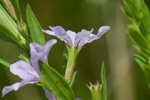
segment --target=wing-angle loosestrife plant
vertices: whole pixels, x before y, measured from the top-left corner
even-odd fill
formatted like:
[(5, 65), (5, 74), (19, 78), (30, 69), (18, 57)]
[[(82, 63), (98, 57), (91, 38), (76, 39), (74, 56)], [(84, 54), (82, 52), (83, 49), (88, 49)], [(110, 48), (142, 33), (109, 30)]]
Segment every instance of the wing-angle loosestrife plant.
[(48, 27), (52, 30), (44, 30), (42, 31), (49, 35), (55, 36), (66, 43), (67, 45), (68, 53), (69, 57), (68, 55), (68, 59), (65, 75), (66, 80), (69, 82), (71, 81), (72, 76), (75, 66), (75, 62), (76, 58), (79, 53), (79, 52), (85, 44), (93, 42), (95, 40), (99, 39), (103, 35), (110, 30), (110, 26), (104, 26), (100, 27), (97, 34), (93, 34), (93, 29), (89, 31), (87, 30), (83, 30), (80, 32), (76, 33), (70, 30), (67, 31), (65, 30), (60, 26), (55, 26), (57, 27)]
[[(35, 43), (31, 43), (30, 45), (31, 57), (31, 64), (29, 64), (26, 62), (21, 60), (16, 62), (16, 63), (10, 65), (10, 72), (11, 72), (15, 75), (19, 76), (22, 80), (21, 82), (18, 82), (10, 86), (6, 86), (2, 91), (2, 96), (4, 96), (8, 93), (14, 90), (16, 91), (21, 87), (28, 84), (34, 84), (39, 83), (41, 79), (41, 75), (39, 69), (38, 62), (39, 60), (44, 62), (48, 63), (48, 61), (47, 57), (50, 50), (53, 45), (56, 44), (56, 40), (54, 38), (53, 40), (49, 40), (44, 47), (40, 45)], [(45, 92), (47, 96), (49, 92), (46, 90), (45, 89)]]
[[(98, 39), (103, 35), (110, 30), (110, 26), (104, 26), (100, 27), (97, 34), (93, 34), (93, 29), (89, 31), (87, 30), (83, 30), (80, 32), (76, 33), (70, 30), (66, 31), (61, 26), (51, 27), (49, 28), (52, 30), (43, 30), (43, 32), (42, 32), (42, 28), (32, 9), (29, 5), (27, 5), (26, 10), (26, 17), (24, 17), (21, 11), (19, 3), (19, 0), (14, 0), (13, 3), (9, 0), (1, 0), (0, 3), (0, 39), (13, 44), (16, 45), (19, 50), (19, 54), (18, 59), (20, 60), (12, 64), (0, 58), (0, 64), (10, 69), (10, 72), (18, 76), (22, 79), (21, 81), (9, 86), (4, 87), (2, 91), (2, 96), (4, 96), (10, 92), (13, 91), (17, 91), (17, 90), (25, 85), (30, 84), (35, 84), (40, 85), (43, 89), (47, 98), (50, 100), (81, 100), (78, 98), (75, 99), (75, 95), (73, 89), (71, 88), (75, 78), (76, 74), (74, 71), (77, 56), (84, 45)], [(50, 40), (46, 43), (45, 35), (43, 33), (44, 32), (50, 35), (55, 36), (66, 43), (66, 48), (67, 46), (68, 53), (66, 57), (68, 61), (67, 60), (66, 70), (64, 71), (65, 75), (64, 76), (48, 64), (48, 55), (52, 46), (58, 42), (54, 39)], [(107, 100), (106, 89), (106, 81), (103, 81), (106, 78), (102, 78), (102, 96), (100, 95), (99, 91), (96, 91), (96, 95), (95, 96), (95, 92), (91, 92), (92, 94), (92, 98), (96, 98), (95, 100), (101, 96), (102, 98), (104, 97), (105, 98), (100, 100)], [(27, 18), (25, 22), (23, 18)]]

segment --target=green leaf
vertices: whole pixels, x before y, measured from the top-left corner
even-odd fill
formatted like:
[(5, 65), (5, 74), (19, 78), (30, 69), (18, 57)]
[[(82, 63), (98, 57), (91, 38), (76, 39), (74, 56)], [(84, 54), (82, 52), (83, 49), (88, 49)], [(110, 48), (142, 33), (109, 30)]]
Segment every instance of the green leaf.
[(0, 59), (0, 64), (1, 64), (6, 67), (9, 68), (10, 66), (10, 64), (6, 61), (1, 58)]
[(7, 10), (7, 11), (9, 14), (9, 16), (10, 14), (12, 18), (16, 21), (18, 20), (16, 14), (14, 7), (14, 6), (11, 1), (12, 0), (2, 0), (4, 5)]
[(136, 45), (141, 46), (141, 48), (150, 49), (148, 45), (149, 45), (148, 41), (147, 41), (138, 29), (135, 25), (130, 25), (128, 28), (129, 33), (130, 37), (134, 42)]
[(25, 46), (26, 42), (24, 39), (21, 35), (17, 36), (17, 37), (13, 35), (13, 33), (5, 27), (1, 25), (0, 26), (0, 39), (5, 41), (10, 42), (17, 45), (24, 46)]
[(77, 72), (78, 71), (75, 71), (72, 76), (70, 83), (69, 81), (70, 86), (70, 88), (73, 84), (76, 78)]
[(44, 45), (45, 43), (45, 38), (43, 32), (42, 34), (42, 29), (39, 22), (38, 21), (33, 12), (30, 6), (28, 4), (26, 12), (27, 21), (30, 33), (30, 34), (32, 41), (33, 42), (40, 43), (38, 44)]
[(24, 38), (19, 32), (17, 28), (17, 25), (14, 20), (13, 20), (2, 6), (0, 3), (0, 39), (10, 41), (14, 41), (15, 43), (20, 45), (21, 46), (25, 46), (26, 44), (26, 40)]
[(150, 64), (147, 64), (141, 60), (141, 56), (140, 58), (138, 57), (136, 57), (136, 61), (139, 65), (139, 66), (142, 70), (143, 71), (147, 82), (150, 87), (150, 76), (149, 78), (150, 74)]
[(150, 41), (150, 12), (147, 6), (144, 1), (145, 0), (125, 0), (124, 3), (125, 1), (124, 6), (124, 11), (129, 18), (134, 24), (138, 26), (141, 32), (145, 37), (146, 39)]
[(148, 59), (142, 55), (135, 54), (137, 55), (133, 56), (137, 59), (138, 59), (143, 62), (143, 63), (148, 64)]
[(14, 0), (15, 8), (17, 16), (17, 18), (20, 20), (18, 21), (22, 21), (22, 14), (21, 9), (19, 4), (19, 0)]
[(105, 70), (104, 66), (105, 68), (104, 62), (102, 65), (101, 73), (102, 87), (102, 100), (107, 100), (107, 82), (106, 77)]
[(16, 35), (20, 34), (17, 28), (17, 24), (15, 22), (9, 15), (6, 11), (2, 6), (0, 3), (0, 25), (1, 25), (5, 27), (10, 30), (13, 34), (13, 35), (18, 36)]
[(0, 26), (0, 39), (8, 42), (15, 43), (16, 39), (16, 37), (14, 37), (13, 33), (10, 31), (5, 27), (1, 25)]
[(69, 85), (61, 75), (54, 69), (47, 64), (43, 63), (40, 63), (41, 66), (40, 67), (41, 72), (42, 76), (42, 82), (41, 82), (44, 87), (46, 88), (54, 94), (58, 100), (73, 100), (75, 99), (74, 94), (72, 90), (69, 86)]

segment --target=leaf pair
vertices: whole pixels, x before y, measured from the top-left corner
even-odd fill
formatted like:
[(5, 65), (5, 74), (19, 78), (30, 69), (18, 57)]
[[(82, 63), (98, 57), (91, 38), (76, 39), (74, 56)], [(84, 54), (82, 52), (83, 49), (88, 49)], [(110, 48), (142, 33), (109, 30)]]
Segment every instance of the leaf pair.
[(42, 34), (42, 29), (39, 23), (32, 10), (28, 4), (26, 12), (27, 21), (30, 33), (30, 36), (32, 40), (32, 42), (35, 42), (40, 44), (43, 45), (45, 44), (45, 38), (43, 32)]

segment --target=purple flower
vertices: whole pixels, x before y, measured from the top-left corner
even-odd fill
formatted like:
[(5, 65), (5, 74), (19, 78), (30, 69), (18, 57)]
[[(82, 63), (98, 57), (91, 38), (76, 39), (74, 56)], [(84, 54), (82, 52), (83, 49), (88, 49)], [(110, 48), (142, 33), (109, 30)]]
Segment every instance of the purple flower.
[(21, 60), (19, 61), (18, 61), (10, 66), (10, 72), (11, 72), (15, 75), (19, 76), (22, 80), (21, 82), (18, 82), (10, 86), (3, 87), (5, 88), (2, 90), (2, 96), (4, 96), (8, 93), (14, 90), (16, 91), (21, 87), (28, 84), (34, 84), (39, 82), (40, 81), (40, 77), (39, 75), (31, 65)]
[(45, 92), (45, 94), (48, 99), (49, 100), (57, 100), (57, 99), (52, 93), (47, 90), (48, 89), (43, 88)]
[(2, 96), (4, 96), (8, 93), (14, 90), (15, 91), (16, 91), (23, 86), (29, 84), (34, 84), (39, 82), (41, 78), (40, 72), (39, 69), (38, 62), (39, 60), (44, 62), (48, 63), (47, 57), (49, 52), (52, 47), (57, 41), (54, 38), (53, 40), (49, 40), (44, 47), (40, 45), (35, 43), (31, 43), (30, 45), (31, 57), (31, 64), (26, 63), (26, 62), (21, 60), (16, 62), (16, 63), (10, 65), (10, 72), (11, 72), (15, 75), (19, 76), (22, 80), (21, 82), (18, 82), (12, 85), (4, 87), (4, 89), (2, 91)]
[(54, 27), (48, 27), (52, 30), (44, 30), (42, 31), (50, 35), (55, 36), (66, 43), (67, 45), (77, 47), (83, 47), (85, 44), (90, 43), (95, 40), (99, 39), (102, 35), (110, 30), (110, 26), (103, 26), (99, 28), (97, 35), (93, 34), (93, 29), (89, 31), (85, 30), (81, 30), (83, 31), (77, 33), (77, 35), (75, 32), (69, 31), (71, 30), (65, 31), (61, 26), (58, 26)]
[(56, 44), (57, 41), (54, 39), (50, 40), (49, 40), (44, 47), (36, 43), (30, 43), (30, 54), (31, 64), (38, 73), (39, 74), (40, 74), (38, 60), (39, 62), (39, 60), (44, 62), (47, 63), (48, 63), (48, 57), (47, 59), (50, 50), (53, 45)]
[(80, 98), (76, 98), (76, 100), (82, 100)]

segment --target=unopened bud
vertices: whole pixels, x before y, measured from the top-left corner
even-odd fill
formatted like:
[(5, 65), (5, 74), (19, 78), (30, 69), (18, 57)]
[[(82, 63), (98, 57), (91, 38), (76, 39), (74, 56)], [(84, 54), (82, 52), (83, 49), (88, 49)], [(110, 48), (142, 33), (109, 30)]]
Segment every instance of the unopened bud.
[(17, 20), (17, 18), (15, 10), (13, 5), (10, 0), (3, 0), (3, 1), (5, 5), (7, 10), (14, 19)]
[(28, 34), (27, 30), (28, 32), (27, 27), (27, 26), (22, 20), (22, 22), (17, 24), (18, 29), (20, 33), (27, 35), (28, 35), (27, 32)]
[(101, 94), (102, 89), (102, 85), (100, 84), (99, 83), (98, 81), (94, 86), (91, 82), (90, 85), (88, 87), (92, 95), (92, 100), (101, 100), (101, 96), (102, 92)]

